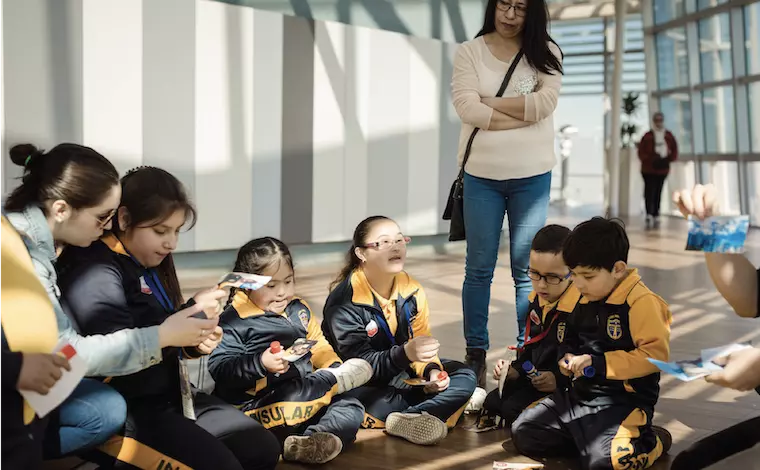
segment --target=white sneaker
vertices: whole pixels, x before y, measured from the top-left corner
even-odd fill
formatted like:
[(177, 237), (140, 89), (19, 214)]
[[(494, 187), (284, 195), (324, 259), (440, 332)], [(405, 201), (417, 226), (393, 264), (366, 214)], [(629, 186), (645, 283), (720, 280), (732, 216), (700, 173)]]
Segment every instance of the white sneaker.
[(373, 370), (371, 365), (365, 360), (358, 358), (347, 359), (341, 366), (334, 368), (324, 368), (318, 370), (328, 372), (332, 374), (336, 377), (338, 384), (338, 395), (353, 389), (357, 388), (367, 383), (373, 377)]
[(487, 392), (483, 388), (477, 387), (474, 392), (466, 406), (465, 411), (466, 414), (478, 413), (483, 408), (484, 402), (487, 396)]
[(444, 439), (447, 435), (448, 429), (445, 423), (436, 417), (424, 412), (420, 414), (414, 413), (402, 413), (396, 412), (388, 415), (386, 422), (386, 432), (391, 435), (403, 438), (413, 443), (420, 445), (433, 445), (438, 443)]
[(338, 456), (342, 450), (342, 442), (336, 435), (324, 432), (316, 432), (309, 436), (300, 436), (292, 435), (287, 437), (284, 442), (283, 459), (290, 461), (295, 461), (310, 464), (322, 464), (328, 462)]

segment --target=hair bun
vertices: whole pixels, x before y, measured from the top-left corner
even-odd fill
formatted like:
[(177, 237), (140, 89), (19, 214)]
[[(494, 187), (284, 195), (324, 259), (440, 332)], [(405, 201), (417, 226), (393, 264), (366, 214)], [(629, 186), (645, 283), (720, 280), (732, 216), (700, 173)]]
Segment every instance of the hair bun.
[(12, 147), (9, 152), (12, 162), (19, 166), (26, 167), (31, 159), (42, 155), (42, 152), (35, 146), (31, 144), (20, 144)]

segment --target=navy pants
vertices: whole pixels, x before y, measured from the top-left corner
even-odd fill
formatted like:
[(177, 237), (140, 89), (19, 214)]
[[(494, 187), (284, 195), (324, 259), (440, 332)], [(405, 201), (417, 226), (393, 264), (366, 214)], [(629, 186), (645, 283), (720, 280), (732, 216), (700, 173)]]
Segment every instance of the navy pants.
[(653, 465), (663, 452), (663, 445), (651, 427), (653, 410), (639, 408), (626, 404), (591, 406), (581, 404), (569, 391), (559, 390), (534, 406), (524, 411), (512, 425), (512, 440), (518, 451), (531, 458), (564, 457), (579, 458), (580, 468), (584, 470), (613, 470), (645, 469)]
[(354, 442), (364, 417), (364, 407), (358, 399), (348, 394), (337, 395), (337, 380), (333, 374), (325, 371), (318, 371), (301, 378), (296, 378), (280, 384), (271, 392), (245, 404), (242, 408), (245, 413), (255, 419), (277, 436), (281, 443), (290, 435), (310, 435), (316, 432), (327, 432), (338, 436), (345, 446)]
[(362, 427), (367, 428), (384, 428), (388, 414), (395, 412), (418, 413), (425, 412), (442, 420), (450, 427), (454, 426), (463, 412), (476, 387), (476, 378), (474, 372), (463, 364), (455, 361), (442, 360), (442, 364), (450, 379), (450, 385), (445, 391), (435, 394), (426, 394), (422, 387), (413, 387), (403, 383), (403, 379), (410, 377), (405, 373), (401, 374), (390, 384), (384, 386), (372, 385), (367, 385), (355, 390), (350, 393), (360, 398), (365, 407), (365, 419)]
[(484, 403), (484, 409), (487, 414), (500, 416), (505, 422), (505, 426), (510, 426), (525, 409), (535, 402), (548, 396), (548, 393), (537, 390), (531, 383), (529, 379), (521, 377), (515, 380), (510, 380), (505, 382), (501, 396), (499, 396), (499, 390), (495, 389), (488, 394)]

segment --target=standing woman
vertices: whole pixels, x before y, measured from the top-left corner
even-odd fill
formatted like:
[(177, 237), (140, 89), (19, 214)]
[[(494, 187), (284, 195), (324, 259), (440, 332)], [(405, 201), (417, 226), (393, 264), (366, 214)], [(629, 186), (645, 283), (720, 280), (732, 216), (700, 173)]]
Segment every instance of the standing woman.
[[(518, 346), (522, 343), (531, 282), (527, 274), (529, 253), (532, 239), (546, 221), (551, 182), (551, 171), (555, 164), (553, 115), (560, 91), (562, 71), (562, 53), (547, 31), (549, 19), (545, 0), (488, 0), (483, 26), (476, 38), (460, 45), (455, 58), (452, 85), (453, 103), (462, 122), (458, 157), (460, 165), (464, 164), (464, 219), (467, 236), (466, 274), (462, 293), (467, 354), (466, 363), (476, 371), (480, 387), (485, 385), (486, 350), (490, 347), (487, 327), (491, 284), (496, 264), (505, 211), (508, 215), (509, 225), (511, 269), (516, 288)], [(514, 60), (518, 60), (502, 98), (494, 97)], [(464, 157), (474, 128), (481, 129), (474, 139), (466, 163)]]
[(672, 133), (665, 128), (663, 112), (655, 112), (652, 119), (652, 129), (643, 136), (638, 147), (638, 155), (641, 162), (641, 171), (644, 182), (644, 194), (646, 213), (646, 228), (659, 228), (660, 220), (660, 206), (662, 189), (669, 173), (671, 163), (678, 159), (678, 148), (676, 140)]

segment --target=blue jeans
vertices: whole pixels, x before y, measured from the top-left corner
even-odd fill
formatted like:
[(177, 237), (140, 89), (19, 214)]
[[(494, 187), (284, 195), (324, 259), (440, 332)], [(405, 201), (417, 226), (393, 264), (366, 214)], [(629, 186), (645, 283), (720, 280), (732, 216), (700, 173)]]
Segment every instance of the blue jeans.
[(551, 183), (551, 172), (527, 178), (497, 181), (477, 177), (464, 173), (464, 218), (467, 242), (465, 277), (462, 295), (465, 339), (468, 348), (489, 349), (488, 322), (491, 283), (497, 261), (499, 245), (505, 212), (508, 216), (511, 270), (516, 288), (516, 303), (518, 334), (517, 344), (522, 345), (529, 302), (528, 297), (532, 288), (527, 273), (531, 245), (534, 236), (546, 223)]
[(113, 388), (96, 380), (84, 378), (71, 394), (59, 407), (53, 414), (45, 438), (45, 458), (55, 458), (92, 448), (105, 442), (112, 436), (120, 431), (125, 423), (127, 407), (124, 398)]

